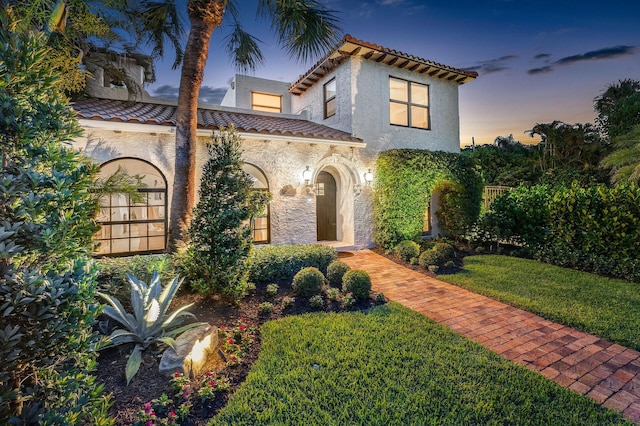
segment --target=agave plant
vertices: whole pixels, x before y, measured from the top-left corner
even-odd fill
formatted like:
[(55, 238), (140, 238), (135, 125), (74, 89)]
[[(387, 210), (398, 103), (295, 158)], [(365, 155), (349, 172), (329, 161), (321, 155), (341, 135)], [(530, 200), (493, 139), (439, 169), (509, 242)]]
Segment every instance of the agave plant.
[(196, 317), (187, 310), (192, 304), (180, 307), (171, 314), (167, 314), (167, 310), (182, 282), (177, 275), (163, 290), (158, 273), (155, 269), (149, 285), (128, 274), (127, 278), (131, 288), (131, 303), (133, 310), (133, 314), (127, 313), (118, 299), (107, 294), (97, 293), (111, 305), (105, 307), (103, 312), (108, 316), (126, 327), (114, 330), (108, 339), (109, 346), (113, 346), (127, 343), (136, 343), (127, 363), (125, 372), (127, 384), (138, 371), (141, 363), (142, 352), (151, 344), (167, 345), (175, 349), (175, 342), (174, 337), (191, 328), (201, 325), (203, 323), (192, 323), (182, 327), (176, 328), (183, 321), (185, 316)]

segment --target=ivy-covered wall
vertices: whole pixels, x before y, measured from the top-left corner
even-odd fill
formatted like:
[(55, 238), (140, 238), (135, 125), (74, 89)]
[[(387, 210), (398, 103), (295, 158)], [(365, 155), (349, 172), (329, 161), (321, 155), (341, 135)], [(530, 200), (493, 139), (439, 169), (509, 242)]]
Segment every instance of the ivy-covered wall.
[(482, 194), (482, 182), (480, 176), (473, 170), (470, 158), (453, 153), (412, 149), (399, 149), (382, 152), (378, 158), (374, 200), (374, 235), (377, 243), (388, 250), (403, 240), (415, 240), (421, 236), (425, 216), (433, 190), (437, 186), (441, 194), (441, 210), (439, 216), (440, 227), (449, 236), (455, 238), (462, 236), (477, 219), (480, 209)]

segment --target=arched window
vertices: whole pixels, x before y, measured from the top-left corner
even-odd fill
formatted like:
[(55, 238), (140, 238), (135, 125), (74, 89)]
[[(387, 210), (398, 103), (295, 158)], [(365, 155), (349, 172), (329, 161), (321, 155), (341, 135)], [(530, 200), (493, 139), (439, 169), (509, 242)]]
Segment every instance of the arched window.
[[(264, 210), (262, 215), (251, 219), (250, 222), (254, 243), (262, 244), (266, 244), (270, 243), (270, 214), (269, 205), (267, 205)], [(254, 190), (265, 191), (269, 191), (268, 181), (261, 169), (249, 163), (243, 163), (242, 167), (245, 172), (252, 176), (254, 182), (253, 186)]]
[(120, 168), (131, 176), (138, 175), (142, 176), (142, 187), (138, 189), (141, 200), (131, 200), (129, 195), (121, 193), (106, 194), (100, 198), (100, 210), (96, 220), (101, 227), (96, 236), (99, 245), (94, 255), (101, 256), (153, 253), (163, 252), (166, 248), (167, 210), (167, 183), (162, 173), (153, 165), (145, 161), (132, 158), (122, 158), (103, 163), (100, 168), (99, 178), (105, 179), (114, 174)]

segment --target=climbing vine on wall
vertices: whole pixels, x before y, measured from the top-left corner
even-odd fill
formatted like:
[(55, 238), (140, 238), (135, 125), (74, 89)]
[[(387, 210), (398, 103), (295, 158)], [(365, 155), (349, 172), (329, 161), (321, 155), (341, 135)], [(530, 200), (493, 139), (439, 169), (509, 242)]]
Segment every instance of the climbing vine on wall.
[(476, 219), (479, 213), (482, 195), (482, 180), (473, 169), (470, 160), (457, 154), (413, 149), (388, 150), (380, 154), (378, 159), (374, 201), (374, 222), (376, 243), (389, 250), (402, 240), (415, 240), (421, 236), (425, 215), (433, 192), (437, 185), (444, 195), (438, 215), (441, 228), (451, 238), (461, 238)]

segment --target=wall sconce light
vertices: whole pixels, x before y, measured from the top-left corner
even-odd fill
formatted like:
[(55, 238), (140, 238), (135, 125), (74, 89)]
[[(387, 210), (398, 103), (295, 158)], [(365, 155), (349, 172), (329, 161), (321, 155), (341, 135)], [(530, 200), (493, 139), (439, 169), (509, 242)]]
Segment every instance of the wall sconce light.
[(364, 174), (364, 178), (367, 185), (369, 185), (373, 182), (374, 176), (370, 169), (368, 169), (368, 171)]
[(311, 184), (310, 183), (312, 178), (312, 173), (308, 166), (306, 166), (306, 170), (303, 171), (302, 176), (307, 186)]

